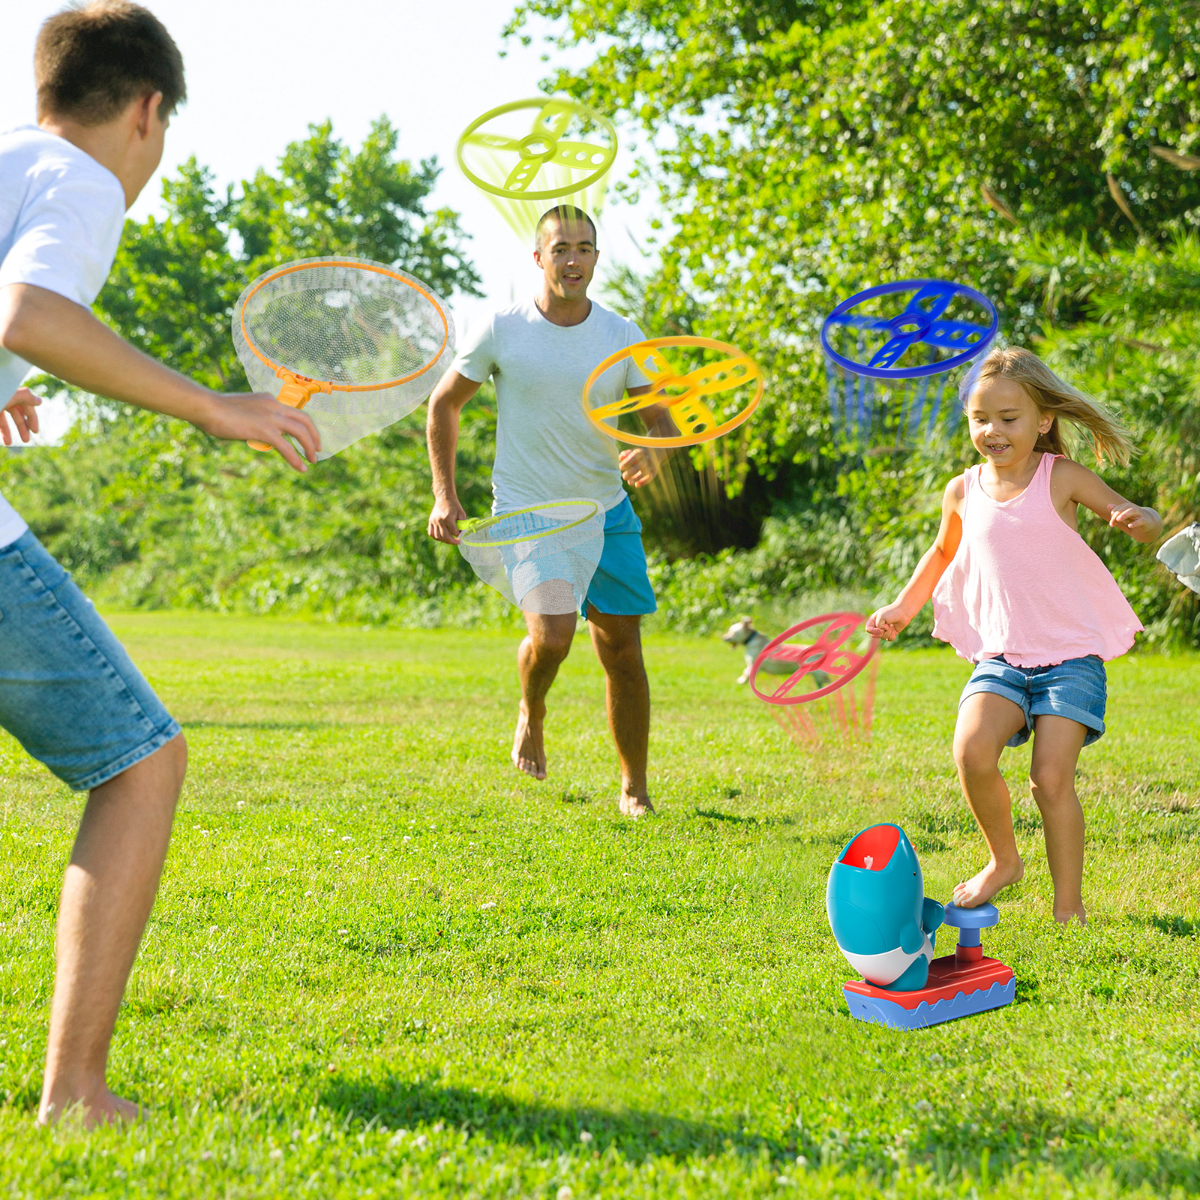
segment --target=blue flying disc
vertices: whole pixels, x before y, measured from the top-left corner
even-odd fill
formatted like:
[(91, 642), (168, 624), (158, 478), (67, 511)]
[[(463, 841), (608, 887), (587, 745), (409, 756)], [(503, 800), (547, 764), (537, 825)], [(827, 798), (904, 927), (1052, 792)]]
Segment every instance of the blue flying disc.
[[(822, 347), (829, 359), (847, 371), (884, 380), (896, 380), (934, 375), (949, 371), (974, 359), (988, 348), (998, 332), (999, 320), (995, 307), (985, 295), (969, 286), (938, 280), (918, 279), (880, 285), (865, 290), (839, 303), (825, 319), (821, 332)], [(829, 329), (837, 324), (882, 332), (886, 339), (867, 362), (857, 362), (838, 353), (830, 344)], [(857, 314), (851, 310), (876, 297), (911, 291), (915, 293), (900, 314), (891, 318)], [(942, 315), (955, 298), (963, 298), (980, 306), (991, 317), (988, 325), (943, 319)], [(902, 366), (900, 361), (910, 348), (921, 343), (940, 349), (960, 352), (942, 360), (911, 366)]]

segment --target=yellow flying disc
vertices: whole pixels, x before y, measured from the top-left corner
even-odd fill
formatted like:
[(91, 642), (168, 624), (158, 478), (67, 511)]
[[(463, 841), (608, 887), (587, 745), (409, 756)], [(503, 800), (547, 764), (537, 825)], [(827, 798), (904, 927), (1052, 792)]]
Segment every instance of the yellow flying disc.
[[(761, 369), (754, 361), (735, 346), (712, 339), (688, 335), (644, 340), (606, 357), (590, 374), (584, 386), (581, 402), (586, 416), (598, 430), (624, 443), (653, 448), (688, 447), (714, 440), (746, 423), (758, 406), (765, 389)], [(594, 407), (590, 403), (591, 392), (603, 374), (628, 358), (632, 360), (652, 386), (650, 392)], [(627, 433), (608, 423), (615, 418), (656, 406), (668, 408), (680, 434), (676, 436), (656, 436)], [(669, 348), (717, 351), (725, 356), (686, 367), (679, 366), (680, 354), (668, 358), (664, 351)], [(723, 409), (713, 401), (723, 395), (730, 395)], [(753, 392), (745, 402), (737, 393)]]

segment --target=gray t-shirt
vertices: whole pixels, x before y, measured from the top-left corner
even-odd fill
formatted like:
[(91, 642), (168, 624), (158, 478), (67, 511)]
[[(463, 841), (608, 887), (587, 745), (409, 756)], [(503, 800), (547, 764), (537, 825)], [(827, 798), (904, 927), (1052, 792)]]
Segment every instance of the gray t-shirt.
[[(596, 500), (607, 511), (621, 502), (625, 495), (619, 470), (617, 442), (595, 428), (582, 411), (583, 386), (593, 369), (607, 356), (646, 339), (636, 324), (593, 302), (589, 316), (578, 325), (563, 327), (546, 320), (532, 300), (500, 310), (468, 339), (452, 366), (459, 374), (479, 384), (493, 377), (498, 401), (497, 443), (493, 474), (493, 512), (508, 512), (550, 499), (585, 498)], [(627, 388), (643, 386), (648, 382), (628, 357), (599, 378), (592, 392), (591, 407), (620, 400)]]

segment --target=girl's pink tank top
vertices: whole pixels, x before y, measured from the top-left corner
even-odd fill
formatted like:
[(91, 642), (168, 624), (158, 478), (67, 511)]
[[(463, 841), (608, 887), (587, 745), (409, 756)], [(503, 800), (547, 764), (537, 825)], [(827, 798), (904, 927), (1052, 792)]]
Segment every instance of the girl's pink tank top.
[(962, 536), (957, 553), (933, 591), (934, 636), (951, 644), (961, 656), (973, 662), (1002, 655), (1016, 667), (1052, 666), (1072, 658), (1095, 655), (1107, 661), (1126, 653), (1142, 626), (1106, 566), (1077, 533), (1066, 524), (1053, 505), (1050, 484), (1055, 455), (1044, 453), (1031, 482), (1021, 494), (1003, 503), (990, 498), (980, 482), (981, 465), (965, 471)]

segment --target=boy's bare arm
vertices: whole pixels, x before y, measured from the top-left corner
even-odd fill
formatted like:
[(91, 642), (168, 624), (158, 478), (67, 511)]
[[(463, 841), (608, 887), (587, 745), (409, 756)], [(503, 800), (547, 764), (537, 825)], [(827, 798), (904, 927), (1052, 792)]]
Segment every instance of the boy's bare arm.
[(961, 511), (964, 493), (964, 478), (960, 476), (950, 481), (944, 492), (941, 523), (934, 543), (921, 558), (910, 580), (895, 602), (878, 610), (867, 619), (866, 633), (890, 641), (917, 615), (929, 600), (938, 581), (955, 556), (962, 537)]
[(271, 445), (299, 472), (308, 469), (286, 437), (294, 437), (314, 463), (321, 441), (311, 418), (265, 394), (221, 394), (202, 387), (137, 350), (92, 315), (87, 309), (54, 292), (28, 284), (12, 284), (0, 289), (0, 343), (6, 350), (69, 383), (99, 395), (187, 421), (215, 437), (233, 440), (258, 440)]
[(467, 516), (457, 497), (455, 478), (455, 462), (461, 410), (481, 385), (451, 369), (438, 383), (430, 398), (427, 417), (427, 442), (435, 501), (428, 523), (429, 536), (450, 544), (459, 544), (458, 522)]

